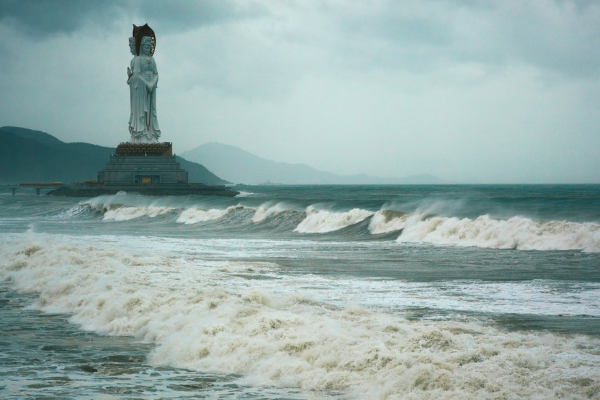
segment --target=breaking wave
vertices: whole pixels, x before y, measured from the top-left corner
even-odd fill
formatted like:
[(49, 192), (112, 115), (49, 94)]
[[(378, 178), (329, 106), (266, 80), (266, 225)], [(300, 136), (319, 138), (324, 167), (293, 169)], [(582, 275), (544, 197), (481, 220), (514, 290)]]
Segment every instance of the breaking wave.
[(231, 206), (224, 210), (218, 209), (207, 209), (209, 210), (194, 207), (183, 210), (177, 219), (177, 223), (190, 224), (194, 224), (211, 220), (215, 220), (221, 218), (230, 212), (236, 210), (244, 208), (240, 206)]
[(411, 215), (398, 211), (390, 210), (380, 210), (373, 215), (370, 221), (368, 228), (372, 234), (380, 234), (400, 231), (404, 228), (406, 221)]
[(105, 212), (104, 211), (103, 220), (126, 221), (143, 217), (154, 218), (158, 216), (166, 214), (172, 211), (174, 209), (167, 207), (135, 207), (117, 206), (113, 206)]
[(257, 208), (252, 219), (253, 222), (260, 222), (266, 219), (285, 211), (290, 210), (285, 204), (280, 202), (275, 204), (271, 203), (263, 204)]
[(335, 212), (318, 209), (310, 205), (306, 210), (306, 218), (293, 230), (300, 233), (325, 233), (335, 231), (358, 223), (373, 215), (373, 212), (355, 208), (346, 212)]
[[(172, 212), (175, 208), (170, 206), (162, 205), (156, 201), (149, 201), (145, 198), (141, 196), (128, 196), (123, 194), (101, 196), (82, 202), (72, 210), (77, 210), (84, 206), (90, 207), (92, 210), (101, 214), (103, 220), (110, 221), (127, 221), (145, 217), (152, 218)], [(132, 203), (131, 198), (134, 204), (125, 204), (125, 198)]]
[(586, 398), (598, 390), (596, 362), (599, 343), (597, 338), (582, 336), (566, 337), (549, 333), (508, 332), (477, 323), (442, 321), (409, 321), (397, 315), (350, 304), (334, 304), (301, 292), (276, 273), (278, 266), (252, 262), (215, 264), (199, 259), (186, 261), (145, 240), (136, 241), (131, 247), (144, 256), (99, 240), (92, 247), (85, 240), (30, 237), (24, 241), (0, 243), (0, 253), (6, 256), (0, 263), (0, 278), (13, 284), (16, 289), (38, 294), (35, 308), (50, 312), (70, 313), (73, 321), (84, 329), (110, 335), (128, 335), (155, 345), (147, 360), (154, 366), (171, 366), (216, 373), (242, 375), (255, 384), (300, 388), (306, 391), (336, 393), (352, 398), (393, 399), (455, 398), (470, 399), (513, 398), (517, 392), (519, 398)]
[(406, 220), (403, 230), (397, 242), (412, 242), (503, 249), (536, 250), (583, 250), (589, 252), (600, 252), (600, 225), (595, 223), (581, 223), (562, 221), (536, 221), (522, 217), (514, 217), (507, 220), (497, 220), (485, 215), (473, 219), (463, 218), (435, 217), (423, 218), (417, 214)]
[(87, 205), (78, 204), (78, 205), (72, 207), (64, 211), (61, 211), (57, 216), (58, 219), (70, 219), (75, 217), (84, 215), (88, 212), (89, 208)]
[[(243, 230), (275, 235), (317, 234), (342, 235), (348, 240), (363, 240), (372, 235), (382, 235), (377, 240), (395, 240), (399, 243), (415, 243), (499, 249), (536, 250), (544, 251), (555, 250), (579, 250), (587, 252), (600, 252), (600, 225), (596, 222), (550, 221), (532, 219), (521, 216), (499, 219), (486, 214), (475, 218), (460, 218), (452, 215), (453, 207), (444, 208), (438, 204), (409, 212), (385, 208), (375, 211), (359, 208), (344, 210), (325, 210), (316, 203), (305, 208), (291, 202), (281, 201), (254, 202), (250, 200), (237, 200), (235, 205), (217, 203), (200, 203), (196, 200), (183, 201), (165, 198), (156, 200), (141, 196), (117, 195), (113, 196), (102, 196), (82, 202), (68, 210), (56, 214), (56, 219), (84, 218), (98, 214), (105, 221), (128, 221), (143, 218), (155, 218), (161, 216), (170, 216), (168, 220), (178, 224), (191, 225), (209, 221), (220, 221), (212, 228), (234, 232)], [(344, 229), (355, 225), (353, 231)], [(398, 237), (389, 237), (396, 232)]]

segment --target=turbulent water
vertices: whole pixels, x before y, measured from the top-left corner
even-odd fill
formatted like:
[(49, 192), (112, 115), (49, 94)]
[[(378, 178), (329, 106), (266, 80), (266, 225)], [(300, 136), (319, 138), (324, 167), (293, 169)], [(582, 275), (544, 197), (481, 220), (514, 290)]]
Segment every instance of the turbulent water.
[(87, 199), (36, 196), (26, 191), (0, 193), (0, 397), (12, 399), (182, 399), (600, 399), (600, 186), (246, 186), (236, 198), (202, 197), (147, 197), (124, 193)]

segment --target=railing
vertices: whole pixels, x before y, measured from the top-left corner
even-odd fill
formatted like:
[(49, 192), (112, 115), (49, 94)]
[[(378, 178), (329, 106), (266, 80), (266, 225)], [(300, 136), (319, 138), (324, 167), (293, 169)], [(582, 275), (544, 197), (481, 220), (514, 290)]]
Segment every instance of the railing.
[(60, 182), (52, 182), (48, 183), (37, 182), (33, 183), (19, 183), (18, 188), (16, 185), (8, 187), (12, 192), (13, 195), (15, 195), (17, 189), (21, 187), (30, 187), (36, 190), (36, 194), (40, 196), (41, 190), (41, 189), (45, 188), (62, 187), (64, 183)]

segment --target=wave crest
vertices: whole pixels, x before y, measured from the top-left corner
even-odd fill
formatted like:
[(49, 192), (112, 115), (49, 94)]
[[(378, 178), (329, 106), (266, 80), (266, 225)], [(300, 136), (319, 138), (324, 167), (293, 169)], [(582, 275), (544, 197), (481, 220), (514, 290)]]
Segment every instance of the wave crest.
[(313, 206), (309, 206), (306, 210), (306, 217), (294, 230), (295, 232), (304, 233), (325, 233), (335, 231), (360, 222), (373, 215), (373, 212), (355, 208), (345, 212), (334, 212), (318, 209)]
[(170, 207), (164, 207), (151, 206), (147, 207), (112, 207), (104, 213), (103, 220), (125, 221), (145, 217), (154, 218), (161, 215), (167, 214), (174, 209)]
[(225, 209), (208, 209), (208, 210), (195, 207), (188, 208), (182, 211), (178, 218), (177, 218), (176, 222), (186, 224), (194, 224), (211, 220), (219, 219), (231, 211), (244, 208), (240, 206), (232, 206)]
[(283, 203), (280, 202), (275, 204), (271, 203), (267, 203), (262, 205), (257, 208), (252, 219), (253, 222), (260, 222), (274, 215), (276, 215), (284, 211), (288, 210)]
[(475, 219), (463, 219), (443, 217), (421, 218), (415, 216), (408, 219), (401, 235), (396, 241), (401, 242), (420, 242), (436, 244), (479, 247), (488, 248), (530, 250), (581, 250), (591, 252), (600, 252), (600, 225), (593, 223), (580, 223), (564, 221), (535, 221), (522, 217), (513, 217), (507, 220), (497, 220), (485, 215), (479, 217)]
[(379, 210), (372, 217), (368, 229), (373, 234), (380, 234), (393, 232), (402, 230), (404, 227), (406, 222), (410, 215), (399, 211), (389, 210)]
[[(102, 219), (106, 221), (127, 221), (145, 217), (152, 218), (172, 212), (176, 208), (159, 204), (155, 201), (142, 196), (129, 196), (120, 192), (115, 195), (104, 195), (79, 203), (79, 206), (88, 207), (97, 212), (102, 214)], [(125, 204), (126, 201), (135, 203), (133, 204)]]

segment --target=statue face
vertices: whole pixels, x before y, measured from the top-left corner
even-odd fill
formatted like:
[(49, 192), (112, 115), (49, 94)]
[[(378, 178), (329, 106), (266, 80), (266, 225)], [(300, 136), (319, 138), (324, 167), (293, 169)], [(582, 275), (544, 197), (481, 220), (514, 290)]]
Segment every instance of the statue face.
[(141, 43), (141, 53), (144, 55), (148, 55), (150, 54), (151, 46), (151, 38), (149, 37), (143, 37)]
[(135, 55), (135, 39), (134, 37), (130, 37), (129, 40), (129, 45), (130, 51), (132, 55)]

